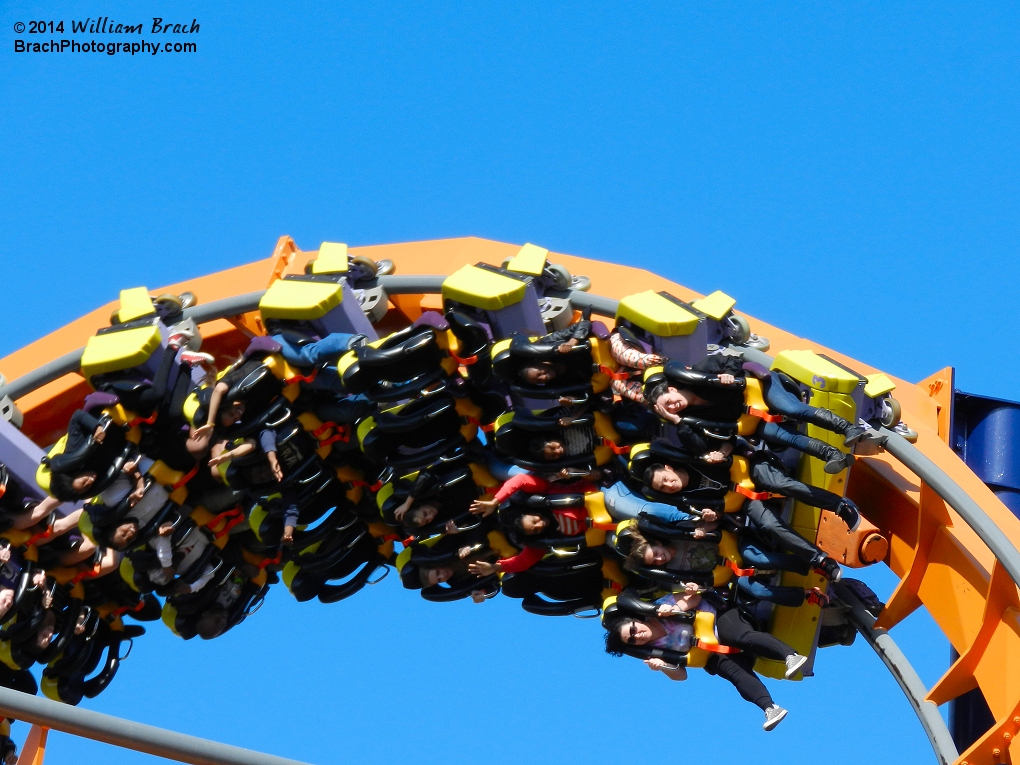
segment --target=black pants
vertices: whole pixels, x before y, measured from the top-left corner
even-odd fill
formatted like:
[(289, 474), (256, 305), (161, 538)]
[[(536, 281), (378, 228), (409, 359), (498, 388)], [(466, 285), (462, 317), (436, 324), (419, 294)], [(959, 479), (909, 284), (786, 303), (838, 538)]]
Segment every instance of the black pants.
[(831, 510), (836, 510), (842, 500), (840, 496), (823, 489), (807, 485), (788, 476), (780, 469), (771, 463), (762, 461), (753, 465), (750, 472), (756, 488), (760, 491), (767, 491), (785, 496), (815, 507)]
[(733, 655), (713, 654), (706, 663), (705, 670), (710, 674), (722, 677), (730, 682), (737, 690), (741, 697), (764, 710), (773, 705), (773, 700), (767, 689), (758, 676), (753, 672), (754, 656), (748, 652)]
[(549, 576), (537, 575), (527, 571), (516, 573), (509, 577), (505, 577), (502, 586), (503, 595), (513, 598), (520, 598), (541, 593), (555, 600), (569, 600), (594, 596), (600, 594), (602, 587), (602, 578), (600, 569), (594, 569), (558, 576)]
[(182, 385), (184, 389), (178, 392), (179, 403), (182, 407), (187, 394), (187, 387), (191, 369), (184, 365), (180, 365), (172, 382), (171, 377), (177, 353), (169, 348), (165, 348), (160, 364), (153, 377), (150, 385), (135, 391), (128, 391), (118, 387), (115, 380), (108, 385), (100, 385), (99, 389), (119, 396), (125, 408), (141, 416), (147, 417), (167, 403), (168, 393), (175, 393)]
[(732, 608), (716, 616), (716, 627), (720, 643), (763, 658), (782, 661), (796, 652), (791, 647), (771, 634), (755, 630), (744, 615), (737, 608)]
[(99, 419), (80, 409), (73, 413), (68, 424), (67, 438), (63, 452), (53, 457), (50, 462), (51, 472), (71, 474), (84, 469), (85, 457), (79, 453), (89, 442), (99, 424)]
[(751, 500), (745, 507), (746, 517), (775, 544), (782, 549), (795, 555), (806, 564), (814, 564), (819, 558), (824, 556), (817, 547), (805, 539), (783, 520), (775, 510), (767, 504), (759, 500)]

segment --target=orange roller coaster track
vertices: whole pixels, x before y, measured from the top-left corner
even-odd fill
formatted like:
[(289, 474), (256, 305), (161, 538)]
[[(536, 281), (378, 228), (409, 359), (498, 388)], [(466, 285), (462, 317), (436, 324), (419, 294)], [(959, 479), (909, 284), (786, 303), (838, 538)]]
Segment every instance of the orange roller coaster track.
[[(972, 765), (1011, 762), (1011, 748), (1020, 728), (1020, 599), (1016, 582), (1020, 582), (1020, 522), (951, 449), (948, 442), (952, 410), (952, 371), (949, 367), (916, 384), (893, 378), (903, 418), (918, 435), (913, 445), (889, 430), (879, 432), (877, 453), (858, 458), (848, 477), (847, 494), (889, 543), (883, 562), (900, 580), (877, 621), (855, 608), (855, 623), (894, 673), (918, 714), (940, 761)], [(0, 388), (0, 399), (9, 394), (23, 417), (22, 432), (39, 445), (52, 444), (90, 389), (77, 370), (77, 359), (88, 338), (107, 324), (116, 304), (108, 304), (0, 360), (0, 371), (9, 383)], [(188, 311), (202, 326), (204, 349), (222, 360), (236, 353), (259, 328), (258, 298), (272, 281), (288, 273), (300, 273), (317, 252), (299, 250), (290, 237), (282, 237), (270, 258), (162, 288), (159, 292), (193, 292), (203, 303)], [(379, 328), (385, 331), (418, 318), (423, 310), (443, 308), (438, 292), (444, 275), (479, 261), (498, 264), (518, 253), (519, 246), (475, 238), (443, 240), (352, 248), (349, 253), (397, 262), (401, 276), (383, 277), (391, 305)], [(590, 293), (571, 293), (576, 305), (591, 304), (595, 312), (613, 316), (617, 300), (632, 293), (664, 290), (689, 303), (702, 296), (645, 270), (552, 253), (549, 258), (591, 279)], [(887, 633), (923, 604), (960, 657), (931, 689), (925, 689)], [(936, 708), (975, 688), (980, 688), (996, 723), (965, 751), (958, 753)], [(771, 352), (810, 349), (866, 376), (880, 372), (866, 364), (748, 317), (755, 331), (771, 340)], [(11, 692), (0, 692), (0, 708), (18, 711)]]

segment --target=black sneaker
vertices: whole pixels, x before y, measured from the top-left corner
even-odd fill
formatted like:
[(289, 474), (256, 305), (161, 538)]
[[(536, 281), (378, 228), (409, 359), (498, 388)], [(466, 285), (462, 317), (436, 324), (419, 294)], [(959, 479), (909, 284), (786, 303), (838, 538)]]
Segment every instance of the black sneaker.
[(843, 498), (834, 512), (844, 521), (851, 532), (856, 531), (860, 525), (861, 517), (858, 509), (852, 501), (846, 498)]
[(831, 582), (837, 582), (841, 579), (842, 573), (839, 563), (831, 557), (826, 557), (813, 565), (813, 570), (818, 573), (824, 576)]

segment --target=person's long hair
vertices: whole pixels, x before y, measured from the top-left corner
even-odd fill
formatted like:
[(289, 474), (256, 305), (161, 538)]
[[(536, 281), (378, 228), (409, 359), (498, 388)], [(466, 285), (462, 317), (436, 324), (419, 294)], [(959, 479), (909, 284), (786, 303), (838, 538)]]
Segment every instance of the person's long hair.
[(626, 644), (620, 636), (620, 628), (630, 621), (634, 620), (634, 617), (622, 613), (606, 617), (602, 624), (607, 631), (605, 637), (605, 650), (607, 654), (618, 657), (625, 655)]
[(639, 567), (646, 566), (644, 555), (652, 544), (661, 544), (660, 540), (649, 539), (644, 536), (639, 530), (633, 529), (627, 532), (631, 542), (630, 548), (626, 556), (624, 563), (624, 568), (631, 571), (635, 571)]

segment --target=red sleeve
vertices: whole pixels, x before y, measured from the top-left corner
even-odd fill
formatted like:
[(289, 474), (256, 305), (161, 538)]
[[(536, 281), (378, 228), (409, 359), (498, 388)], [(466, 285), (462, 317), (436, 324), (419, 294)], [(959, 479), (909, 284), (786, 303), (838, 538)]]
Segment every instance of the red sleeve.
[(505, 573), (517, 573), (527, 570), (541, 560), (545, 555), (545, 551), (539, 548), (526, 547), (519, 553), (512, 558), (504, 559), (497, 562)]
[(547, 490), (550, 485), (548, 481), (531, 474), (523, 473), (512, 477), (502, 485), (495, 495), (495, 499), (501, 503), (511, 496), (515, 491), (523, 490), (529, 493), (538, 493)]

